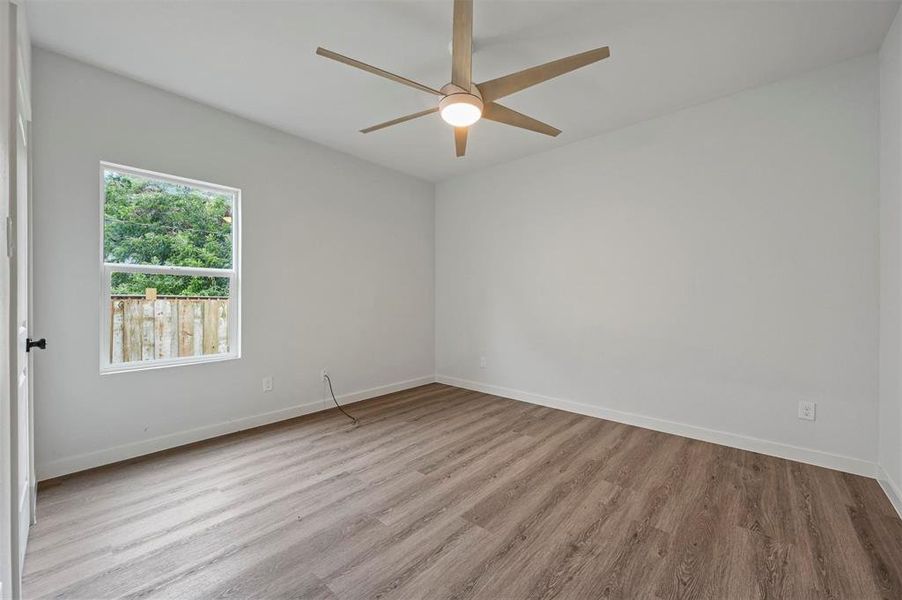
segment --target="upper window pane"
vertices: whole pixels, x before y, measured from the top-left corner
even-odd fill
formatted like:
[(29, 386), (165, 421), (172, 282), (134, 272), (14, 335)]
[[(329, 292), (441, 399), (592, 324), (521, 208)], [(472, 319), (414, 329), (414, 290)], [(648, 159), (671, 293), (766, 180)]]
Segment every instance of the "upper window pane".
[(104, 260), (109, 263), (116, 263), (228, 269), (232, 267), (232, 221), (234, 198), (231, 193), (131, 173), (109, 168), (104, 168)]

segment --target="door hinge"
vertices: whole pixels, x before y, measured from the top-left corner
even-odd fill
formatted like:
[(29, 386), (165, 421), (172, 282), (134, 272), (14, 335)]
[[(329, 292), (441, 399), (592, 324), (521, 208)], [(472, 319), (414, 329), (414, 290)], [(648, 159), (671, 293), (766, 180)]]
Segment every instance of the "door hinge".
[(12, 258), (15, 254), (15, 230), (13, 218), (7, 215), (6, 220), (7, 251), (8, 258)]

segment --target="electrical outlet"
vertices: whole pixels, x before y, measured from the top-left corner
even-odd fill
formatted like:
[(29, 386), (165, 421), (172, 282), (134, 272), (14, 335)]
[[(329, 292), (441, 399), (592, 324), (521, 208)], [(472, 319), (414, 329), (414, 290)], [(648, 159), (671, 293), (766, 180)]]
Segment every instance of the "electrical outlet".
[(481, 356), (480, 359), (480, 367), (481, 369), (485, 369), (487, 366), (487, 360), (485, 356)]
[(264, 392), (268, 392), (272, 391), (273, 387), (273, 376), (267, 376), (262, 379), (262, 387)]
[(328, 373), (326, 368), (323, 368), (321, 371), (321, 381), (325, 381), (327, 377)]
[(799, 401), (798, 408), (798, 419), (814, 421), (816, 418), (816, 403), (812, 401)]

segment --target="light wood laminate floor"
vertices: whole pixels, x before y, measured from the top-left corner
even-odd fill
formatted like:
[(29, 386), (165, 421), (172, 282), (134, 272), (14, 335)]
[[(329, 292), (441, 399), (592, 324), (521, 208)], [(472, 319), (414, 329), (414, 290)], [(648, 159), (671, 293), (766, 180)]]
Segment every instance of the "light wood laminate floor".
[(451, 387), (433, 384), (352, 405), (349, 410), (362, 420), (358, 429), (333, 410), (49, 482), (38, 494), (38, 520), (29, 542), (24, 583), (26, 598), (157, 598), (466, 599), (588, 598), (841, 599), (902, 598), (902, 523), (874, 480)]

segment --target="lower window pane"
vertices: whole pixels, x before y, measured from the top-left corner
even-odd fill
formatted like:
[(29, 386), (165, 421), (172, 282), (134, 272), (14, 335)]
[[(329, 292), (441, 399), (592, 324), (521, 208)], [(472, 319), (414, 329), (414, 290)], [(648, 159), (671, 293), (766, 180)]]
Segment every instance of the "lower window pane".
[(160, 275), (115, 272), (111, 274), (110, 364), (129, 363), (223, 354), (230, 352), (229, 325), (230, 306), (228, 278), (199, 277), (177, 275)]

